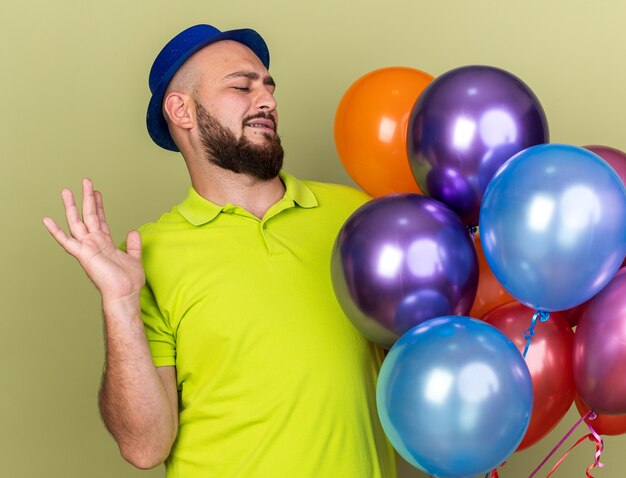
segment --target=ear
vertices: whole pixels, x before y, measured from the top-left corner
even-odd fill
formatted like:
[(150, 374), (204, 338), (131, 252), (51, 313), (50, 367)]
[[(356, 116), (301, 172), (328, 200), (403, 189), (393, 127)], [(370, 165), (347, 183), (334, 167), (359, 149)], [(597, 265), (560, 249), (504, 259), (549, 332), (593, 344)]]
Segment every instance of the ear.
[(192, 129), (195, 124), (194, 120), (193, 109), (194, 107), (192, 99), (186, 94), (178, 92), (169, 92), (163, 102), (163, 113), (171, 126), (175, 126), (187, 130)]

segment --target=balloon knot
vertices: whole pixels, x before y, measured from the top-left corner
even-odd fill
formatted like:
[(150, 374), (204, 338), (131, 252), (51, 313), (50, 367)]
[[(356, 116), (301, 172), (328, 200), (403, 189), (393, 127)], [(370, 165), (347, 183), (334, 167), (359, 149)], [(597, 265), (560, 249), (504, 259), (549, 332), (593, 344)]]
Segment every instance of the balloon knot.
[(550, 317), (550, 312), (548, 311), (538, 311), (536, 314), (541, 322), (546, 322)]
[(524, 348), (523, 356), (525, 359), (531, 342), (531, 340), (535, 333), (535, 328), (537, 320), (541, 322), (545, 322), (549, 319), (550, 315), (550, 311), (542, 311), (538, 310), (533, 316), (532, 318), (530, 327), (523, 333), (523, 336), (526, 341), (525, 350)]

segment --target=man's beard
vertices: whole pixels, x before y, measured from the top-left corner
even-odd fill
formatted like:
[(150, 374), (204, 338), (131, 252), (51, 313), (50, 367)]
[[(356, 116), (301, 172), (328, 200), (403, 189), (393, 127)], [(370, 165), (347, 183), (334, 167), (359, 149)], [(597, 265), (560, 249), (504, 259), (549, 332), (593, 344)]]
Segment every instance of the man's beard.
[[(282, 168), (284, 153), (280, 139), (277, 134), (273, 137), (266, 134), (266, 144), (254, 144), (243, 135), (238, 139), (200, 104), (196, 101), (196, 108), (198, 121), (199, 135), (203, 145), (207, 160), (224, 169), (240, 174), (244, 174), (260, 180), (269, 180), (277, 177)], [(245, 128), (244, 124), (254, 118), (265, 118), (274, 119), (267, 115), (261, 113), (244, 119), (242, 128)]]

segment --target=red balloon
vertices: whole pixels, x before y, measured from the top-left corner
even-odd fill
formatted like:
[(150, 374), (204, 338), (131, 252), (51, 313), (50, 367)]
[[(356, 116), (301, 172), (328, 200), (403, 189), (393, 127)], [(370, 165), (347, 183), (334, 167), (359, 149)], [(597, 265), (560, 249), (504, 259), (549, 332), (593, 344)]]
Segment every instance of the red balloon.
[[(517, 450), (522, 450), (536, 443), (553, 429), (565, 415), (573, 402), (576, 393), (572, 369), (572, 351), (574, 335), (569, 324), (559, 312), (552, 312), (547, 322), (536, 322), (535, 332), (525, 359), (532, 376), (534, 400), (529, 428)], [(517, 302), (513, 302), (498, 307), (485, 315), (484, 320), (497, 328), (513, 341), (522, 353), (526, 344), (524, 333), (529, 327), (535, 311)]]
[[(617, 435), (626, 434), (626, 415), (607, 415), (598, 413), (596, 418), (592, 420), (586, 419), (585, 421), (590, 424), (597, 433), (601, 435)], [(578, 411), (581, 417), (585, 416), (591, 409), (585, 405), (578, 394), (575, 399), (575, 403)]]
[(577, 390), (584, 402), (596, 412), (612, 415), (626, 415), (626, 268), (621, 268), (601, 292), (591, 299), (578, 324), (575, 337), (573, 359), (574, 373)]
[(392, 193), (408, 192), (421, 193), (410, 168), (406, 147), (406, 139), (409, 117), (413, 106), (421, 93), (434, 78), (430, 75), (417, 69), (402, 67), (389, 67), (373, 71), (363, 76), (350, 86), (341, 99), (335, 116), (334, 133), (336, 147), (339, 157), (348, 173), (357, 184), (371, 195), (375, 197)]
[(469, 314), (470, 317), (481, 318), (488, 312), (500, 305), (510, 302), (516, 302), (514, 298), (504, 289), (494, 275), (485, 258), (479, 236), (477, 233), (474, 242), (477, 254), (479, 267), (479, 276), (477, 293), (471, 310)]
[(579, 323), (580, 318), (587, 307), (590, 301), (589, 300), (570, 309), (565, 310), (560, 312), (573, 328)]
[(617, 173), (626, 185), (626, 153), (623, 152), (617, 149), (606, 146), (594, 145), (590, 145), (588, 146), (584, 146), (584, 148), (596, 154), (606, 161)]

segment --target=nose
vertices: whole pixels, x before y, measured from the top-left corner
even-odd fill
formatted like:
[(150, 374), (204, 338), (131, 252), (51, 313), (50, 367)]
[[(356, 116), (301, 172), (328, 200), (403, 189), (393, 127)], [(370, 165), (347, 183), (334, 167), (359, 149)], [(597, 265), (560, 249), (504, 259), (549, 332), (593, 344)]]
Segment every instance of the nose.
[(272, 92), (268, 89), (262, 88), (257, 99), (257, 108), (261, 110), (266, 111), (272, 112), (276, 109), (277, 103), (275, 98)]

